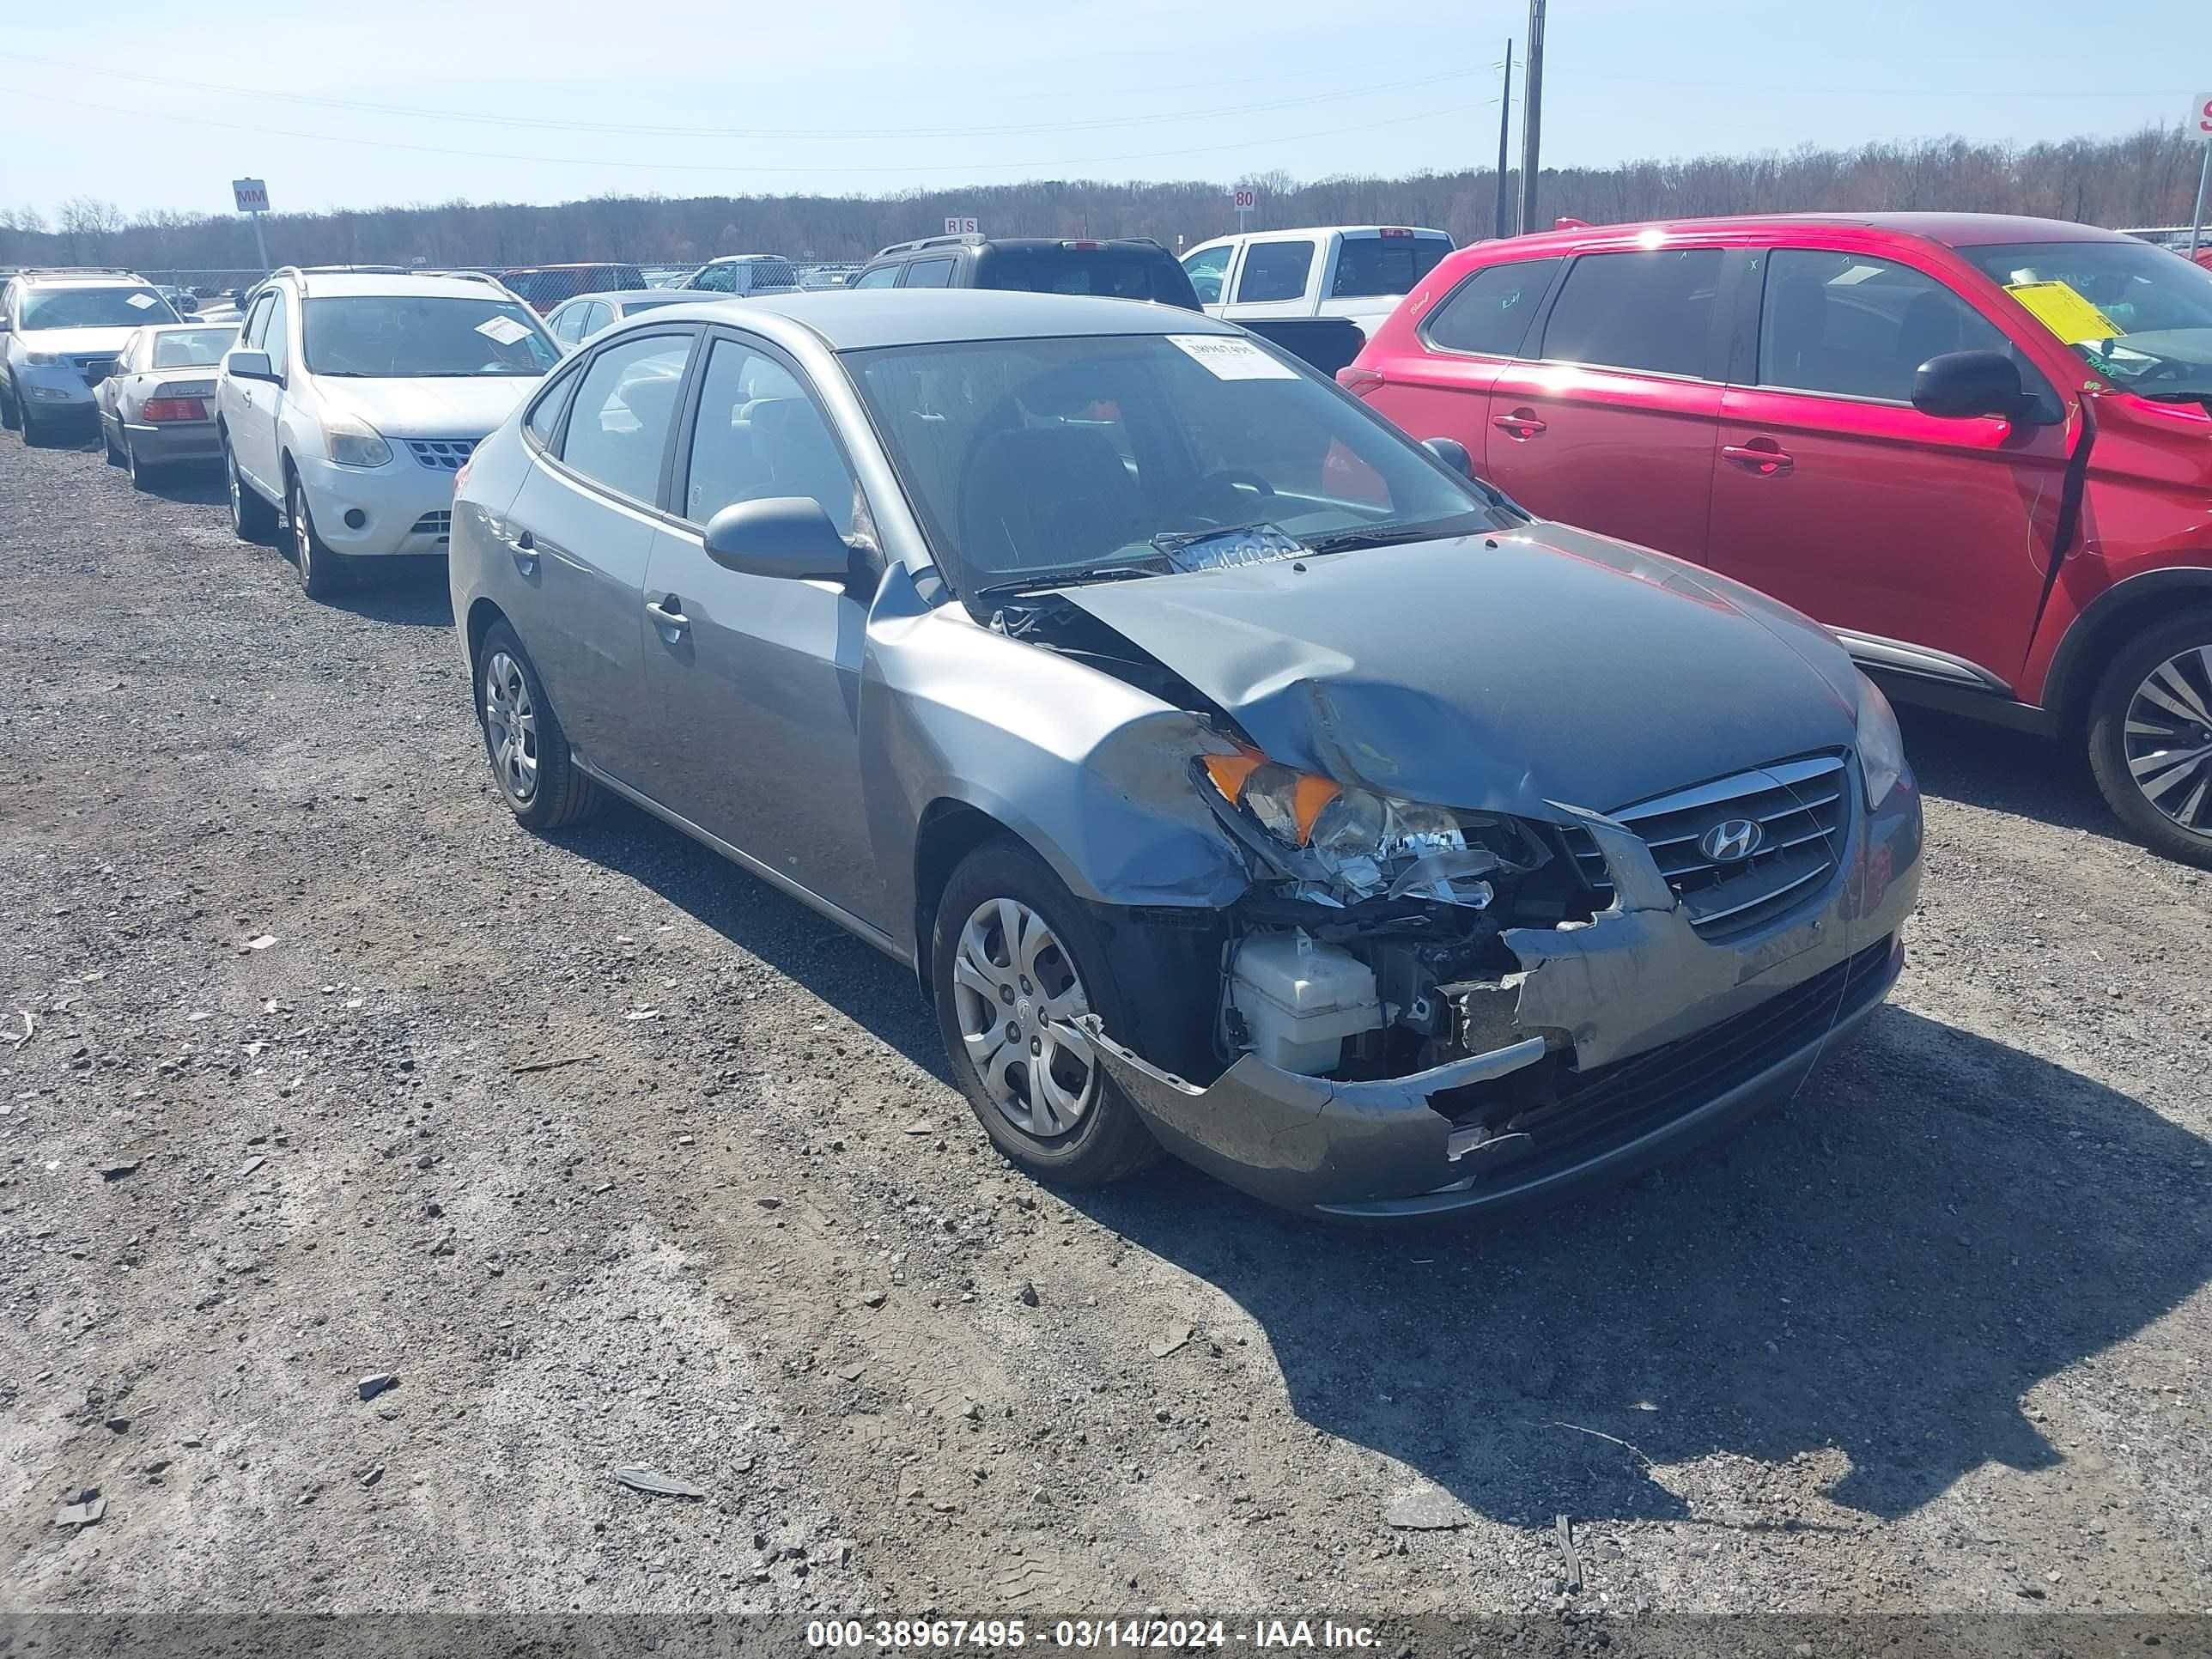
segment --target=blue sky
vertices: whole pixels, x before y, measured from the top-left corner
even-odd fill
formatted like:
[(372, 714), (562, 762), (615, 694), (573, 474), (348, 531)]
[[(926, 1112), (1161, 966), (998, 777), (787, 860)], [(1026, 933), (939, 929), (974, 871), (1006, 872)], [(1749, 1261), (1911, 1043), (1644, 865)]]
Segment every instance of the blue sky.
[[(1496, 147), (1497, 60), (1525, 28), (1526, 4), (1288, 0), (1204, 6), (1141, 0), (969, 0), (926, 6), (870, 0), (379, 0), (371, 7), (306, 7), (298, 0), (220, 0), (180, 27), (173, 0), (23, 8), (1, 33), (0, 201), (46, 210), (77, 194), (138, 209), (226, 210), (232, 176), (263, 175), (279, 210), (447, 200), (554, 201), (603, 193), (864, 192), (1045, 176), (1221, 179), (1279, 168), (1301, 178), (1487, 164)], [(2136, 0), (2122, 16), (2049, 0), (1869, 0), (1818, 7), (1790, 0), (1553, 0), (1548, 28), (1543, 159), (1565, 164), (1947, 135), (2030, 141), (2179, 122), (2194, 92), (2212, 93), (2212, 0)]]

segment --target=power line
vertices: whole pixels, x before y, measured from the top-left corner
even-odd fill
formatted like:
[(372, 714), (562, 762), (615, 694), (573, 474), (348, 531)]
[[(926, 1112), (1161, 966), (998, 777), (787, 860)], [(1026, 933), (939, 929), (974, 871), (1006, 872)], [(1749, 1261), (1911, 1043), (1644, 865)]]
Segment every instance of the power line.
[[(611, 167), (645, 172), (717, 174), (777, 174), (933, 173), (959, 169), (971, 171), (1094, 167), (1243, 150), (1284, 142), (1283, 134), (1250, 137), (1220, 144), (1107, 156), (979, 162), (945, 162), (884, 166), (740, 166), (667, 161), (627, 161), (600, 157), (556, 156), (465, 149), (376, 138), (308, 132), (235, 123), (164, 111), (140, 110), (134, 119), (157, 119), (262, 137), (344, 144), (462, 159), (500, 161), (569, 167)], [(1456, 108), (1442, 106), (1334, 129), (1303, 131), (1288, 137), (1302, 141), (1362, 133), (1382, 128), (1456, 117)], [(26, 89), (15, 95), (76, 108), (100, 111), (107, 106)]]
[(1271, 112), (1386, 93), (1399, 93), (1472, 77), (1479, 71), (1464, 70), (1238, 106), (1060, 122), (971, 127), (939, 127), (796, 129), (705, 127), (586, 121), (563, 118), (501, 115), (446, 108), (437, 109), (270, 90), (153, 75), (10, 52), (0, 52), (0, 58), (155, 86), (355, 112), (492, 126), (670, 138), (819, 141), (848, 138), (890, 139), (991, 137), (1105, 130)]

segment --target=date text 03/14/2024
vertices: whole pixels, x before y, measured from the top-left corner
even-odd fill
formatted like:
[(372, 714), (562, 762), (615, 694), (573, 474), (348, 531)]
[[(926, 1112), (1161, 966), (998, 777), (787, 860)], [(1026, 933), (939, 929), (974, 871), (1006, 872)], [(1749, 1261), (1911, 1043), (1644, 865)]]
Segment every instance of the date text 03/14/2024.
[(1023, 1619), (810, 1620), (805, 1634), (810, 1648), (884, 1650), (1006, 1650), (1031, 1646), (1079, 1650), (1224, 1649), (1240, 1646), (1265, 1650), (1371, 1650), (1380, 1639), (1370, 1626), (1326, 1619), (1257, 1618), (1235, 1622), (1216, 1618), (1146, 1618), (1064, 1619), (1033, 1625)]

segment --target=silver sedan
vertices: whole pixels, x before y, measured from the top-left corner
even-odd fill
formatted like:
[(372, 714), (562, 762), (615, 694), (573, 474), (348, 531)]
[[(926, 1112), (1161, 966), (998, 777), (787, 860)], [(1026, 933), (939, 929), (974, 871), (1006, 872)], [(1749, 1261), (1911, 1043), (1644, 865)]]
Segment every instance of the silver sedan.
[(134, 484), (143, 487), (153, 471), (184, 463), (217, 461), (222, 452), (212, 407), (216, 366), (238, 337), (237, 325), (182, 324), (143, 326), (127, 338), (109, 375), (94, 391), (105, 452), (110, 464), (127, 467)]

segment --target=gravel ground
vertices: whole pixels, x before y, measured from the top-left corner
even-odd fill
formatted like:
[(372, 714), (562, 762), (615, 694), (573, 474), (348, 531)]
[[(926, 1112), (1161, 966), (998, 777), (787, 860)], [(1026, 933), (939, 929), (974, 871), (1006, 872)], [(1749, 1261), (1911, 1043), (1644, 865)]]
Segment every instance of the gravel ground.
[[(1055, 1195), (1000, 1162), (946, 1080), (911, 978), (754, 880), (631, 810), (550, 839), (518, 830), (492, 793), (453, 652), (442, 571), (408, 571), (335, 609), (306, 602), (277, 552), (233, 541), (212, 480), (138, 495), (92, 452), (33, 450), (0, 447), (0, 1507), (12, 1608), (1021, 1612), (1135, 1609), (2212, 1612), (2207, 936), (2212, 884), (2113, 837), (2088, 784), (2034, 742), (1909, 714), (1907, 738), (1929, 794), (1927, 894), (1894, 1003), (1790, 1105), (1705, 1160), (1537, 1218), (1475, 1231), (1351, 1236), (1276, 1214), (1176, 1168), (1103, 1194)], [(704, 1501), (638, 1494), (611, 1477), (634, 1464), (694, 1482)], [(94, 1486), (107, 1505), (96, 1526), (58, 1527), (57, 1506)], [(1583, 1583), (1565, 1591), (1559, 1515), (1571, 1516)]]

